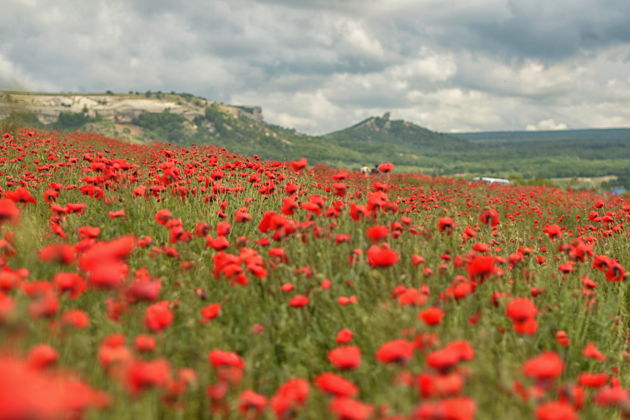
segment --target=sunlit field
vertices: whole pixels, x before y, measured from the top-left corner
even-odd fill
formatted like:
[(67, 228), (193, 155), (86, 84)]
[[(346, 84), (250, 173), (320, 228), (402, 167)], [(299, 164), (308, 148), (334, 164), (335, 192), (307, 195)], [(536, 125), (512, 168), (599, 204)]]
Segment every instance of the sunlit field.
[(65, 135), (24, 130), (0, 137), (0, 419), (186, 419), (190, 418), (263, 419), (413, 419), (450, 420), (483, 419), (604, 419), (630, 417), (629, 291), (626, 270), (630, 254), (630, 203), (622, 197), (541, 187), (498, 186), (398, 172), (391, 164), (382, 164), (378, 176), (311, 165), (304, 159), (291, 162), (264, 161), (208, 146), (134, 145), (85, 133)]

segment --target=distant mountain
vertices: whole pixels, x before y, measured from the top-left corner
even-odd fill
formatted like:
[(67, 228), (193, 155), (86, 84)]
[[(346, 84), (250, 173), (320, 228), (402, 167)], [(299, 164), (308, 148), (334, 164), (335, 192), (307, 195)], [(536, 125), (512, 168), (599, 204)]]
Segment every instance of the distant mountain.
[(479, 146), (484, 146), (498, 151), (509, 150), (523, 157), (539, 155), (543, 149), (548, 156), (566, 155), (588, 160), (617, 159), (630, 159), (630, 128), (611, 128), (606, 129), (553, 130), (549, 131), (506, 131), (455, 133), (453, 135)]
[(552, 142), (585, 142), (595, 143), (594, 139), (599, 143), (603, 142), (607, 144), (614, 143), (624, 143), (630, 141), (630, 128), (602, 128), (600, 129), (583, 129), (561, 130), (537, 131), (504, 131), (472, 132), (452, 133), (453, 136), (479, 144), (507, 144), (517, 142), (521, 143), (526, 142), (532, 143), (541, 142), (547, 143)]
[(466, 151), (472, 145), (466, 140), (429, 130), (407, 121), (401, 120), (391, 120), (388, 112), (380, 117), (370, 117), (348, 128), (324, 135), (323, 139), (338, 145), (370, 155), (378, 155), (400, 164), (423, 167), (435, 166), (435, 158), (441, 156), (447, 151)]
[(387, 113), (380, 117), (370, 117), (348, 128), (325, 135), (324, 138), (336, 141), (341, 144), (350, 144), (354, 146), (360, 144), (377, 144), (383, 146), (398, 146), (411, 149), (422, 148), (421, 153), (431, 154), (435, 151), (444, 149), (453, 150), (464, 149), (469, 146), (469, 142), (459, 138), (444, 134), (435, 132), (407, 121), (389, 119), (391, 114)]

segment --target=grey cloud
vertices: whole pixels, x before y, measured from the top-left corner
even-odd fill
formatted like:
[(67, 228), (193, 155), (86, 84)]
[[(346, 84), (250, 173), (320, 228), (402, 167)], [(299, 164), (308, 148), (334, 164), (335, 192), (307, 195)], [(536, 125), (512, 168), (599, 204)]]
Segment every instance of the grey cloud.
[(510, 0), (508, 3), (509, 17), (495, 20), (476, 20), (462, 24), (470, 36), (464, 39), (465, 45), (469, 48), (485, 52), (491, 55), (500, 55), (511, 58), (536, 58), (551, 62), (568, 57), (583, 50), (603, 48), (613, 45), (630, 41), (630, 3), (622, 1), (564, 0), (549, 2), (541, 0), (521, 1)]
[(23, 84), (25, 88), (53, 90), (166, 90), (186, 91), (222, 101), (263, 105), (267, 119), (314, 133), (336, 130), (367, 116), (393, 110), (393, 117), (408, 118), (440, 131), (459, 129), (524, 129), (527, 125), (543, 126), (547, 120), (570, 127), (610, 123), (630, 125), (630, 117), (619, 105), (630, 98), (630, 2), (623, 0), (450, 0), (377, 0), (368, 2), (357, 0), (226, 0), (173, 2), (169, 0), (99, 0), (80, 2), (65, 0), (4, 0), (0, 26), (0, 89)]

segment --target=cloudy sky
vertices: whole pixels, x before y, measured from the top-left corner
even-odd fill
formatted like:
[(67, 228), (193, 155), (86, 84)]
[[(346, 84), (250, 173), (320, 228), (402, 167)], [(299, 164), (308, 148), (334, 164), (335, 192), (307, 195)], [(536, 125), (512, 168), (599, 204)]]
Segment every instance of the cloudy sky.
[(154, 90), (188, 92), (226, 103), (262, 106), (265, 120), (310, 133), (322, 133), (346, 127), (367, 117), (391, 111), (393, 119), (405, 119), (438, 131), (553, 129), (593, 127), (630, 127), (630, 0), (181, 0), (1, 0), (0, 31), (0, 89), (89, 92), (111, 90), (118, 92)]

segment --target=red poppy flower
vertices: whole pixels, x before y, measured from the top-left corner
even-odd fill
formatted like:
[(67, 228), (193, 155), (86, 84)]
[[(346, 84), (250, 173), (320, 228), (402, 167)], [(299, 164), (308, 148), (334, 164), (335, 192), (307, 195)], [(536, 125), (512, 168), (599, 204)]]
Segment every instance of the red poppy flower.
[(90, 319), (88, 315), (83, 311), (76, 309), (72, 310), (69, 310), (63, 313), (61, 320), (62, 324), (68, 325), (77, 328), (81, 329), (86, 327), (90, 324)]
[(203, 308), (200, 312), (202, 316), (201, 322), (206, 323), (215, 318), (220, 314), (221, 306), (220, 304), (216, 303), (207, 306)]
[(425, 402), (419, 405), (413, 415), (413, 419), (432, 420), (438, 419), (461, 420), (472, 420), (475, 418), (476, 406), (473, 399), (465, 397), (453, 397), (434, 402)]
[(374, 225), (366, 230), (366, 236), (373, 242), (378, 242), (384, 240), (388, 236), (389, 232), (389, 228), (386, 226), (378, 225)]
[(578, 379), (578, 383), (583, 386), (593, 388), (599, 388), (605, 385), (608, 381), (609, 377), (607, 373), (598, 373), (584, 372), (579, 375)]
[(527, 320), (535, 318), (538, 313), (536, 306), (530, 299), (526, 298), (514, 298), (507, 304), (506, 309), (507, 316), (514, 322), (518, 322), (518, 323), (527, 321)]
[(565, 331), (558, 331), (556, 334), (556, 343), (561, 346), (566, 346), (570, 345), (571, 342), (567, 335)]
[(469, 279), (472, 281), (478, 279), (476, 280), (482, 281), (486, 279), (490, 276), (496, 273), (495, 265), (497, 261), (495, 257), (491, 256), (476, 256), (471, 258), (467, 266), (467, 271), (469, 275)]
[(549, 238), (553, 240), (561, 237), (562, 235), (562, 229), (559, 225), (555, 224), (554, 224), (546, 226), (543, 230), (543, 232), (547, 234)]
[(336, 418), (340, 420), (367, 420), (371, 417), (374, 410), (373, 406), (365, 403), (348, 398), (335, 398), (330, 402), (329, 407), (330, 411), (335, 414)]
[(355, 369), (359, 367), (361, 363), (361, 351), (359, 347), (355, 346), (345, 346), (341, 347), (338, 347), (328, 352), (328, 359), (333, 365), (339, 369), (346, 370), (350, 370)]
[(43, 261), (47, 262), (54, 261), (58, 262), (62, 264), (69, 264), (73, 262), (76, 256), (76, 251), (74, 247), (68, 244), (53, 244), (45, 247), (38, 252), (39, 258)]
[(16, 224), (19, 219), (20, 211), (13, 201), (8, 199), (0, 199), (0, 226), (4, 223)]
[(449, 217), (441, 217), (438, 221), (438, 231), (442, 233), (445, 233), (450, 234), (455, 227), (455, 223), (453, 219)]
[(57, 351), (49, 345), (45, 344), (40, 344), (31, 348), (29, 352), (27, 362), (29, 366), (35, 370), (40, 370), (53, 365), (57, 363), (59, 357)]
[(57, 297), (54, 293), (50, 291), (46, 291), (33, 302), (29, 306), (29, 312), (30, 316), (34, 319), (43, 318), (50, 318), (56, 315), (59, 309), (59, 301)]
[(157, 212), (155, 216), (155, 221), (160, 224), (165, 226), (168, 222), (168, 221), (172, 219), (172, 214), (170, 210), (166, 209), (162, 209)]
[(474, 351), (471, 345), (466, 341), (460, 340), (451, 343), (439, 350), (432, 352), (427, 356), (426, 361), (427, 366), (438, 371), (438, 372), (445, 373), (449, 371), (462, 361), (468, 361), (474, 359)]
[(498, 212), (494, 209), (490, 208), (485, 208), (482, 212), (479, 219), (481, 223), (482, 223), (486, 225), (496, 226), (500, 224)]
[(432, 307), (426, 309), (418, 314), (418, 318), (422, 320), (426, 325), (432, 326), (440, 324), (444, 316), (444, 311), (440, 308), (436, 307)]
[(246, 390), (239, 394), (238, 403), (240, 414), (248, 418), (249, 413), (254, 413), (254, 418), (261, 414), (264, 410), (267, 404), (267, 399), (266, 397), (251, 390)]
[(75, 273), (57, 273), (53, 279), (53, 283), (56, 289), (61, 293), (69, 293), (71, 298), (76, 298), (84, 292), (86, 288), (86, 284), (83, 278), (79, 274)]
[(334, 195), (340, 197), (342, 197), (346, 195), (347, 186), (343, 183), (334, 183), (332, 187), (335, 191)]
[(519, 334), (524, 335), (535, 335), (538, 329), (538, 324), (537, 320), (533, 318), (530, 318), (520, 322), (513, 322), (513, 326), (515, 331)]
[(291, 166), (293, 170), (297, 172), (300, 171), (306, 167), (308, 163), (306, 158), (300, 158), (299, 160), (291, 162)]
[(159, 332), (171, 325), (174, 319), (174, 315), (169, 306), (171, 304), (167, 301), (162, 301), (148, 306), (145, 313), (144, 324), (148, 329), (154, 332)]
[(212, 350), (208, 355), (208, 359), (212, 365), (216, 368), (225, 367), (223, 366), (231, 367), (239, 369), (243, 369), (245, 366), (243, 359), (237, 354), (233, 352), (217, 350)]
[(92, 239), (96, 238), (100, 235), (101, 229), (100, 227), (84, 226), (82, 226), (77, 229), (80, 238), (83, 239)]
[(271, 406), (278, 419), (286, 419), (293, 418), (295, 411), (304, 405), (309, 394), (310, 387), (308, 382), (301, 378), (294, 378), (281, 385), (277, 392), (271, 399)]
[(564, 363), (557, 353), (551, 352), (543, 352), (543, 353), (526, 361), (523, 366), (523, 373), (527, 376), (539, 381), (549, 380), (554, 379), (562, 373), (564, 369)]
[(442, 397), (458, 395), (465, 384), (465, 379), (460, 373), (440, 374), (433, 374), (423, 373), (418, 376), (416, 384), (420, 395), (423, 398)]
[(385, 343), (377, 350), (376, 355), (377, 360), (383, 363), (397, 363), (402, 364), (408, 362), (413, 356), (415, 346), (413, 342), (401, 339), (395, 339), (397, 340), (392, 340)]
[(2, 374), (2, 381), (0, 381), (0, 405), (2, 409), (0, 416), (4, 419), (48, 419), (82, 417), (89, 408), (104, 408), (109, 402), (107, 395), (92, 389), (74, 376), (68, 375), (60, 375), (53, 372), (34, 370), (23, 360), (6, 355), (0, 358), (0, 370)]
[(353, 295), (349, 297), (344, 296), (340, 296), (337, 301), (339, 305), (344, 306), (351, 304), (356, 304), (358, 301), (355, 295)]
[(624, 280), (626, 276), (626, 272), (619, 262), (615, 260), (608, 260), (608, 269), (605, 274), (608, 281), (613, 282), (619, 282)]
[(163, 359), (157, 359), (153, 361), (147, 361), (139, 360), (132, 362), (130, 367), (129, 367), (126, 379), (127, 387), (132, 394), (137, 394), (142, 391), (152, 387), (161, 387), (166, 385), (171, 375), (169, 363)]
[(90, 285), (97, 288), (108, 289), (113, 289), (119, 287), (123, 282), (129, 273), (129, 269), (128, 265), (122, 262), (114, 260), (105, 260), (89, 269), (87, 278)]
[(614, 405), (618, 405), (624, 401), (627, 401), (630, 396), (627, 390), (620, 386), (608, 386), (610, 387), (601, 388), (597, 394), (594, 400), (596, 404), (604, 406)]
[(207, 246), (217, 251), (221, 251), (226, 249), (230, 247), (230, 244), (227, 239), (223, 236), (219, 236), (215, 238), (211, 237), (212, 236), (207, 236), (206, 241), (206, 246)]
[(373, 267), (377, 268), (381, 268), (388, 267), (395, 265), (398, 261), (399, 257), (397, 252), (391, 249), (388, 245), (384, 243), (380, 246), (374, 245), (369, 248), (367, 252), (368, 264)]
[(378, 170), (382, 173), (388, 173), (392, 171), (394, 167), (394, 165), (390, 162), (386, 162), (379, 165), (378, 166)]
[(4, 323), (8, 319), (13, 316), (13, 312), (14, 310), (15, 304), (14, 300), (4, 294), (0, 293), (0, 325)]
[(579, 420), (578, 414), (573, 407), (565, 402), (553, 401), (541, 405), (536, 409), (535, 414), (537, 420)]
[(604, 361), (608, 358), (598, 349), (594, 343), (590, 342), (584, 347), (584, 348), (582, 352), (583, 356), (596, 360), (600, 361)]
[(398, 303), (402, 306), (408, 306), (412, 305), (417, 306), (423, 306), (427, 302), (429, 298), (427, 294), (417, 289), (411, 288), (405, 290), (397, 296)]
[(347, 379), (334, 373), (327, 372), (319, 375), (315, 378), (314, 383), (321, 391), (336, 397), (355, 397), (358, 393), (358, 388), (354, 383)]
[(136, 350), (142, 353), (149, 353), (154, 350), (156, 346), (156, 342), (154, 337), (150, 335), (144, 334), (140, 334), (135, 338), (134, 343)]
[(216, 229), (216, 234), (219, 236), (224, 236), (228, 235), (231, 230), (232, 227), (230, 223), (226, 221), (222, 221), (217, 224)]
[(426, 361), (426, 365), (440, 372), (447, 372), (453, 368), (456, 364), (460, 362), (460, 357), (459, 352), (454, 349), (450, 348), (446, 348), (432, 352), (427, 356)]
[(120, 210), (109, 212), (108, 213), (108, 217), (112, 219), (122, 218), (126, 217), (126, 213), (124, 209), (120, 209)]
[(293, 297), (292, 297), (288, 304), (292, 307), (302, 307), (306, 306), (309, 302), (309, 301), (308, 297), (301, 295), (297, 295)]
[(236, 212), (234, 216), (234, 221), (237, 223), (245, 223), (252, 220), (252, 216), (249, 213), (247, 207), (242, 207), (244, 208), (239, 208)]
[(36, 204), (37, 202), (27, 189), (23, 187), (19, 187), (14, 191), (5, 191), (5, 197), (12, 201), (16, 203), (26, 204), (30, 203), (31, 204)]
[(353, 334), (351, 330), (347, 329), (342, 329), (337, 333), (336, 338), (336, 343), (339, 344), (346, 344), (353, 340)]
[(425, 262), (425, 258), (419, 255), (413, 253), (411, 261), (415, 268), (416, 267), (421, 264), (424, 264)]

